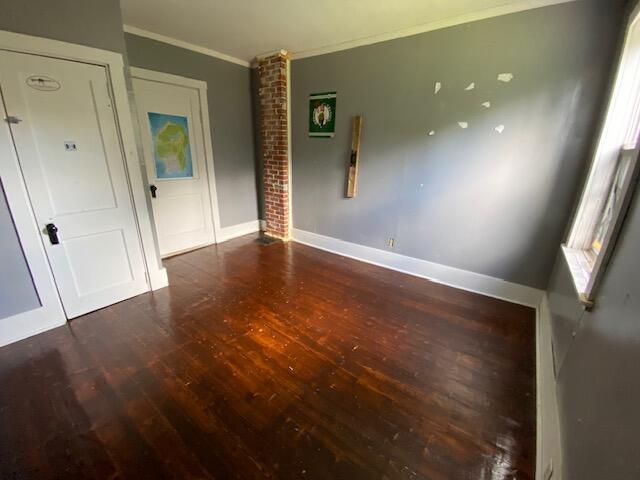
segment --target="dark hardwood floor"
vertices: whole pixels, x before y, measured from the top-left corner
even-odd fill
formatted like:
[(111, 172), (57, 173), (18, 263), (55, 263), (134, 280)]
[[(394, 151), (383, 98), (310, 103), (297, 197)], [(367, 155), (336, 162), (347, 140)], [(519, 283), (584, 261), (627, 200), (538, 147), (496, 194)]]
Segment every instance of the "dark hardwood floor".
[(153, 294), (146, 294), (74, 320), (66, 326), (0, 349), (0, 479), (64, 479), (261, 478), (505, 480), (534, 478), (535, 438), (535, 315), (532, 309), (468, 293), (296, 244), (261, 244), (250, 236), (166, 260), (171, 286)]

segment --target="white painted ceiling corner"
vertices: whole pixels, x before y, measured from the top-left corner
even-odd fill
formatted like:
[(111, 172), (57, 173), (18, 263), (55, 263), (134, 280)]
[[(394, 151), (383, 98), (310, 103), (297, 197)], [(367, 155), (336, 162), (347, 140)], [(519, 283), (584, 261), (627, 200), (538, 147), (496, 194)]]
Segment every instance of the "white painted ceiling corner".
[(250, 62), (226, 54), (215, 50), (198, 45), (193, 44), (174, 38), (153, 32), (129, 25), (125, 24), (124, 23), (123, 28), (125, 32), (138, 36), (154, 40), (199, 53), (223, 60), (246, 67), (251, 67)]
[(188, 3), (171, 0), (121, 0), (125, 31), (248, 67), (259, 53), (279, 50), (284, 44), (294, 60), (363, 46), (499, 16), (579, 0), (453, 0), (395, 0), (391, 2), (377, 2), (333, 0), (324, 0), (321, 9), (309, 8), (308, 3), (297, 0), (244, 0), (238, 3), (225, 0), (193, 0)]
[(290, 56), (290, 54), (287, 50), (283, 49), (277, 49), (272, 51), (256, 55), (256, 60), (261, 60), (265, 58), (273, 56), (278, 55), (286, 57)]
[(261, 60), (275, 55), (280, 55), (285, 57), (290, 60), (291, 58), (291, 53), (284, 49), (278, 49), (273, 51), (262, 53), (255, 56), (250, 63), (250, 68), (257, 68)]
[(514, 0), (508, 4), (462, 14), (395, 31), (352, 40), (338, 44), (329, 45), (318, 48), (293, 52), (293, 60), (315, 56), (382, 42), (416, 35), (450, 27), (533, 9), (560, 4), (573, 2), (581, 0)]

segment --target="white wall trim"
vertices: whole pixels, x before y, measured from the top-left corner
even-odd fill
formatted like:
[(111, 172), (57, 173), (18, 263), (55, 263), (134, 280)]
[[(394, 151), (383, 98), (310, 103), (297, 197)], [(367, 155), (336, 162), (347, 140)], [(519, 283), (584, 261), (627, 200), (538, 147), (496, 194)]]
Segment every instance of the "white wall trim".
[(500, 299), (536, 308), (539, 304), (543, 295), (543, 291), (533, 288), (509, 282), (496, 278), (439, 264), (378, 249), (341, 240), (294, 228), (292, 232), (294, 241), (317, 248), (358, 260), (430, 280), (434, 282)]
[(239, 65), (246, 67), (251, 67), (250, 62), (232, 56), (221, 52), (164, 35), (156, 33), (140, 28), (125, 24), (123, 28), (125, 32), (138, 36), (147, 38), (202, 54)]
[(26, 53), (46, 55), (64, 59), (82, 62), (88, 62), (113, 68), (122, 67), (123, 63), (123, 59), (120, 54), (113, 52), (71, 43), (39, 37), (5, 31), (0, 30), (0, 49), (12, 51), (20, 53)]
[(182, 76), (131, 66), (130, 68), (131, 76), (136, 78), (153, 81), (160, 83), (166, 83), (172, 85), (178, 85), (200, 90), (207, 91), (208, 86), (206, 81), (194, 79)]
[(482, 10), (440, 20), (396, 31), (335, 44), (307, 50), (292, 52), (292, 60), (300, 59), (354, 48), (419, 34), (463, 24), (524, 11), (558, 4), (567, 3), (578, 0), (528, 0), (517, 2), (511, 2), (501, 6)]
[[(3, 121), (0, 130), (0, 176), (11, 215), (41, 306), (35, 309), (11, 316), (0, 320), (0, 347), (46, 330), (62, 325), (67, 321), (41, 239), (41, 235), (33, 213), (8, 124)], [(0, 31), (0, 50), (15, 45)], [(5, 110), (0, 96), (0, 115), (4, 120)]]
[(260, 232), (260, 220), (255, 220), (240, 224), (232, 225), (234, 226), (223, 227), (217, 240), (217, 243), (221, 243), (235, 238), (253, 233)]
[(286, 112), (287, 124), (287, 151), (288, 173), (288, 181), (287, 185), (288, 191), (289, 228), (288, 237), (291, 237), (292, 233), (294, 220), (293, 215), (293, 192), (292, 149), (292, 114), (291, 109), (292, 105), (291, 88), (292, 84), (291, 77), (291, 62), (290, 58), (287, 58), (286, 63), (286, 82), (287, 86), (286, 97), (287, 114)]
[(289, 56), (289, 52), (286, 50), (282, 49), (279, 49), (275, 50), (256, 55), (255, 61), (259, 61), (265, 59), (265, 58), (277, 55), (285, 56), (285, 57)]
[(207, 91), (208, 87), (206, 82), (186, 77), (134, 67), (130, 67), (131, 74), (133, 78), (186, 87), (194, 89), (198, 91), (200, 106), (201, 120), (203, 131), (205, 158), (205, 162), (209, 186), (209, 191), (214, 233), (214, 243), (218, 242), (218, 238), (221, 234), (221, 224), (215, 174), (215, 163), (212, 143)]
[(37, 309), (28, 311), (5, 318), (0, 319), (0, 347), (19, 341), (57, 327), (65, 325), (67, 320), (63, 315), (62, 319), (52, 317), (47, 314), (47, 309), (43, 307)]
[(156, 235), (153, 229), (146, 197), (148, 193), (142, 175), (142, 167), (138, 154), (137, 145), (134, 133), (132, 114), (125, 78), (125, 72), (123, 67), (116, 69), (106, 66), (111, 82), (112, 94), (114, 98), (116, 118), (123, 148), (131, 193), (146, 267), (149, 278), (150, 289), (154, 291), (168, 286), (168, 278), (166, 270), (163, 266), (158, 252)]
[(217, 243), (222, 233), (220, 214), (220, 207), (218, 199), (215, 172), (215, 163), (214, 152), (212, 142), (212, 137), (207, 93), (207, 89), (200, 89), (201, 115), (201, 121), (203, 126), (204, 134), (205, 148), (207, 171), (209, 182), (210, 199), (213, 217), (214, 237)]
[(556, 387), (556, 383), (553, 362), (551, 315), (547, 294), (545, 292), (537, 310), (536, 317), (536, 379), (537, 393), (536, 397), (537, 417), (536, 473), (535, 480), (547, 480), (548, 469), (551, 465), (553, 473), (553, 480), (562, 480), (562, 456)]

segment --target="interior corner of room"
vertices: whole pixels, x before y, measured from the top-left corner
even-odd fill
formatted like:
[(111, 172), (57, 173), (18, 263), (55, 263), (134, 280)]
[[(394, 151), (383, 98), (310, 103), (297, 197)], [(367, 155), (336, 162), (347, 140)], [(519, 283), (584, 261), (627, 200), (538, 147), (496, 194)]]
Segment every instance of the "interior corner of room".
[(377, 2), (328, 0), (311, 8), (291, 0), (183, 2), (164, 0), (59, 0), (0, 1), (0, 266), (0, 413), (0, 478), (72, 478), (469, 478), (559, 480), (625, 480), (637, 477), (640, 327), (640, 211), (638, 205), (640, 113), (640, 4), (635, 0), (474, 0)]

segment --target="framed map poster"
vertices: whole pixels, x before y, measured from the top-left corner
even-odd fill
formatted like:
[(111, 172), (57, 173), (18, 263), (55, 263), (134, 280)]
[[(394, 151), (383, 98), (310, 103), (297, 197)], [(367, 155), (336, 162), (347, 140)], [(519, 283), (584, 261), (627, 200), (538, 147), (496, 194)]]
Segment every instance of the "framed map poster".
[(309, 98), (309, 137), (321, 137), (330, 138), (335, 136), (335, 128), (336, 108), (337, 92), (327, 92), (323, 93), (311, 94)]
[(181, 116), (148, 112), (149, 123), (153, 145), (153, 154), (155, 170), (157, 179), (171, 179), (194, 178), (193, 163), (190, 148), (188, 118)]

